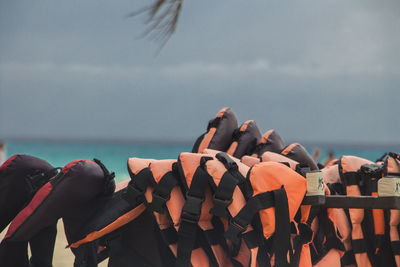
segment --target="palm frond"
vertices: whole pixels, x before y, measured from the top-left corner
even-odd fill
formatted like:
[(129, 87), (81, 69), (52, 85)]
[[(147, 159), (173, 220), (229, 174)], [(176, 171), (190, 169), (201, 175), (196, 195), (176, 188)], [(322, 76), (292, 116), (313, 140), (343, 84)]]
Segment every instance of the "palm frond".
[(142, 35), (142, 37), (148, 37), (150, 40), (161, 43), (160, 49), (163, 47), (175, 31), (179, 18), (180, 13), (182, 8), (183, 0), (156, 0), (153, 4), (145, 7), (137, 11), (128, 14), (129, 17), (136, 16), (140, 14), (147, 13), (147, 18), (144, 23), (147, 24), (147, 28)]

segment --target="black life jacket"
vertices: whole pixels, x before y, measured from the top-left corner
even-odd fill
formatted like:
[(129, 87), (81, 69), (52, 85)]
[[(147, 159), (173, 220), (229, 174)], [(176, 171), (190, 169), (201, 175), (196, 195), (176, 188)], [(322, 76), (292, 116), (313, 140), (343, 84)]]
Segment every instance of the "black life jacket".
[(227, 151), (227, 154), (231, 155), (237, 158), (241, 158), (242, 156), (251, 154), (257, 144), (261, 138), (261, 134), (256, 123), (252, 120), (248, 120), (242, 124), (239, 128), (235, 129), (233, 133), (233, 141)]
[[(49, 179), (57, 174), (57, 170), (44, 160), (27, 155), (14, 155), (4, 162), (0, 169), (0, 232), (4, 230), (5, 228), (32, 198), (36, 191), (48, 181)], [(55, 224), (47, 227), (39, 232), (29, 240), (32, 256), (28, 260), (28, 240), (17, 242), (2, 242), (0, 245), (0, 266), (17, 266), (21, 267), (26, 266), (41, 266), (46, 267), (51, 266), (55, 241), (57, 230)]]
[[(29, 240), (36, 234), (48, 227), (56, 224), (59, 218), (63, 219), (66, 236), (69, 242), (76, 238), (85, 222), (101, 207), (108, 202), (115, 188), (114, 178), (114, 174), (109, 172), (98, 160), (93, 161), (85, 160), (77, 160), (66, 165), (59, 174), (52, 178), (38, 190), (32, 199), (26, 207), (20, 211), (10, 224), (8, 231), (2, 242), (20, 242)], [(76, 256), (74, 267), (97, 266), (97, 244), (93, 244), (92, 246), (79, 249), (71, 249)]]
[(222, 151), (226, 151), (229, 147), (233, 140), (233, 134), (234, 130), (238, 127), (238, 124), (236, 116), (230, 108), (222, 108), (218, 113), (215, 118), (209, 121), (206, 133), (202, 134), (196, 141), (192, 149), (192, 153), (202, 153), (204, 149), (208, 148), (217, 150)]
[(277, 153), (281, 152), (285, 146), (283, 141), (280, 135), (273, 129), (272, 129), (268, 131), (262, 136), (262, 137), (259, 143), (257, 144), (252, 153), (252, 156), (257, 157), (261, 156), (264, 152), (269, 151)]

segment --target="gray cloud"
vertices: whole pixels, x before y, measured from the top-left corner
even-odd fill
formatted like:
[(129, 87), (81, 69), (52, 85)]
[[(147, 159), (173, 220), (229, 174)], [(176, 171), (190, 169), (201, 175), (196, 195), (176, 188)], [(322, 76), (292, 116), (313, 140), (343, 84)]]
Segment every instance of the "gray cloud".
[(158, 45), (136, 37), (143, 31), (142, 18), (127, 19), (123, 16), (147, 2), (111, 1), (65, 1), (61, 4), (50, 1), (27, 1), (3, 3), (0, 13), (0, 32), (4, 38), (0, 45), (0, 136), (82, 138), (190, 140), (205, 129), (208, 120), (223, 106), (231, 106), (241, 121), (254, 118), (263, 132), (274, 127), (288, 140), (346, 142), (399, 142), (397, 116), (393, 109), (400, 99), (399, 86), (400, 58), (398, 51), (400, 44), (398, 6), (392, 1), (378, 5), (371, 1), (294, 1), (290, 3), (258, 0), (249, 4), (240, 0), (218, 1), (186, 1), (177, 32), (157, 57), (153, 56)]

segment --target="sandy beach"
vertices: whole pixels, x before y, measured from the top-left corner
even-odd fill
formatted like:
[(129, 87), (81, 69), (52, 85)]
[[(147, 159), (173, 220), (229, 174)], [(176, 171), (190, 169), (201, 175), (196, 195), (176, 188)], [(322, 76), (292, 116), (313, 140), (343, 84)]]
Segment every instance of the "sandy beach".
[[(64, 233), (64, 229), (62, 220), (59, 220), (57, 227), (58, 228), (58, 232), (55, 247), (53, 261), (53, 267), (73, 267), (74, 257), (70, 249), (65, 248), (67, 244), (66, 238)], [(101, 267), (106, 267), (108, 262), (108, 260), (104, 261), (97, 266)], [(7, 230), (6, 228), (1, 234), (0, 232), (0, 239), (2, 239), (5, 234), (6, 234)]]

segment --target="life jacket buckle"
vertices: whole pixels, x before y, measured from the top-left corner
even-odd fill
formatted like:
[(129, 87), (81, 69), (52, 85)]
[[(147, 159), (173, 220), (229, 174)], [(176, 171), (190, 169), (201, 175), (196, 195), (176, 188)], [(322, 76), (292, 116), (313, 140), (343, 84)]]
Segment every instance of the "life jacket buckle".
[(222, 217), (227, 218), (229, 215), (227, 207), (231, 204), (233, 200), (231, 199), (225, 200), (217, 198), (214, 194), (213, 201), (214, 206), (210, 209), (209, 213), (210, 213), (218, 217)]
[(230, 249), (230, 253), (233, 257), (237, 255), (241, 244), (241, 234), (247, 230), (247, 225), (245, 226), (242, 225), (233, 218), (229, 221), (229, 226), (228, 230), (224, 233), (224, 237), (229, 240), (230, 240), (231, 244)]
[(154, 211), (158, 213), (163, 214), (165, 211), (166, 203), (170, 198), (169, 194), (167, 197), (162, 196), (155, 191), (153, 191), (152, 194), (152, 201), (150, 204), (150, 208)]
[(237, 222), (233, 217), (229, 222), (229, 227), (227, 231), (228, 232), (225, 232), (224, 236), (229, 239), (233, 242), (233, 240), (240, 239), (240, 235), (247, 230), (247, 225), (245, 226), (243, 226)]
[(133, 205), (138, 205), (136, 204), (140, 203), (144, 202), (144, 191), (142, 191), (134, 186), (135, 185), (130, 183), (132, 182), (130, 182), (127, 187), (127, 189), (125, 193), (123, 194), (123, 198), (129, 203)]
[(186, 200), (182, 210), (181, 217), (181, 221), (186, 221), (192, 223), (197, 223), (199, 220), (201, 212), (202, 203), (204, 202), (204, 198), (200, 198), (193, 196), (192, 196), (187, 193), (186, 196)]

